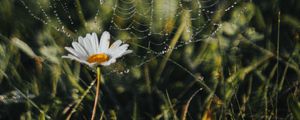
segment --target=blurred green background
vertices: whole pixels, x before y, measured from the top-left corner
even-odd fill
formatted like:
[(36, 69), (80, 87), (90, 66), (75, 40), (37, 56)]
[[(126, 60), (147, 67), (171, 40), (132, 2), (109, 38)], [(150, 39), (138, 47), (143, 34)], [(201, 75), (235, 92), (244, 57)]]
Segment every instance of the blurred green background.
[(62, 59), (61, 56), (67, 54), (64, 46), (71, 46), (72, 41), (77, 41), (78, 36), (84, 36), (88, 33), (96, 32), (99, 38), (103, 31), (109, 31), (112, 36), (112, 41), (120, 39), (127, 43), (134, 52), (121, 58), (114, 64), (108, 67), (102, 67), (102, 78), (100, 98), (97, 108), (96, 119), (108, 120), (112, 119), (153, 120), (188, 120), (199, 119), (206, 120), (217, 119), (221, 120), (228, 119), (295, 119), (300, 119), (300, 103), (299, 98), (300, 70), (299, 66), (300, 60), (300, 0), (294, 0), (136, 0), (0, 0), (0, 119), (7, 120), (29, 120), (33, 119), (44, 120), (70, 119), (79, 120), (90, 119), (95, 95), (95, 86), (93, 86), (96, 76), (94, 70), (71, 60)]

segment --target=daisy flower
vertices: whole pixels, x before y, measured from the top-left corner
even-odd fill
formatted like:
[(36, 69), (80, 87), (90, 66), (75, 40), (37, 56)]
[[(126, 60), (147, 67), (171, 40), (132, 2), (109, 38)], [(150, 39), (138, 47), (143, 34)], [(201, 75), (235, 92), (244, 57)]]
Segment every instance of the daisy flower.
[(107, 66), (111, 65), (111, 64), (116, 62), (116, 59), (121, 57), (122, 56), (127, 54), (132, 53), (132, 50), (128, 50), (129, 45), (127, 44), (122, 44), (122, 43), (121, 39), (116, 41), (110, 45), (110, 36), (109, 32), (106, 31), (102, 33), (102, 35), (100, 41), (99, 41), (97, 36), (96, 33), (88, 34), (87, 33), (85, 37), (80, 37), (78, 38), (78, 42), (72, 42), (72, 47), (65, 47), (65, 49), (69, 52), (71, 53), (66, 56), (62, 56), (62, 58), (67, 58), (73, 60), (75, 60), (79, 62), (87, 65), (92, 68), (98, 65)]

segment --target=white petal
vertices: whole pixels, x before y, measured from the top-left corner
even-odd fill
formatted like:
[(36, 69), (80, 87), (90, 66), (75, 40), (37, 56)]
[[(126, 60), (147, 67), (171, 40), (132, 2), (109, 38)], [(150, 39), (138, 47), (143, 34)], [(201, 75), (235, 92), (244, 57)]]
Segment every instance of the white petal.
[(102, 35), (100, 41), (99, 47), (100, 45), (99, 50), (99, 51), (104, 53), (108, 50), (110, 42), (109, 39), (110, 41), (110, 36), (109, 32), (105, 31), (102, 33)]
[(79, 42), (85, 50), (88, 55), (92, 54), (92, 52), (90, 48), (92, 48), (90, 46), (89, 39), (86, 38), (88, 37), (84, 37), (84, 38), (80, 36), (78, 39)]
[(62, 56), (62, 58), (65, 58), (78, 61), (79, 62), (84, 61), (79, 58), (71, 54), (66, 55), (68, 56)]
[(118, 58), (124, 55), (128, 54), (132, 52), (131, 50), (127, 50), (129, 46), (128, 44), (125, 44), (117, 48), (111, 49), (109, 49), (107, 54), (111, 56), (110, 57), (117, 59)]
[(92, 48), (93, 54), (96, 54), (98, 50), (96, 49), (98, 49), (97, 46), (98, 46), (96, 42), (98, 42), (98, 41), (97, 37), (95, 39), (95, 35), (96, 36), (98, 36), (94, 33), (90, 34), (87, 34), (87, 36), (88, 36), (90, 40), (90, 44), (91, 46), (90, 47)]
[(88, 55), (86, 51), (82, 46), (83, 45), (81, 45), (77, 42), (72, 42), (72, 45), (75, 50), (79, 53), (80, 53), (80, 56), (87, 57)]
[(62, 56), (62, 58), (67, 59), (71, 59), (72, 60), (76, 59), (76, 57), (70, 54), (66, 55), (68, 56)]
[(96, 51), (96, 53), (99, 53), (99, 49), (98, 51), (99, 45), (98, 38), (96, 33), (94, 33), (96, 32), (92, 33), (92, 36), (94, 48)]
[(62, 58), (65, 58), (77, 61), (78, 62), (88, 65), (88, 66), (93, 68), (94, 67), (98, 64), (96, 63), (90, 63), (84, 60), (77, 58), (77, 57), (70, 54), (67, 55), (69, 56), (62, 56)]
[(85, 46), (84, 38), (81, 36), (78, 37), (78, 41), (84, 48)]
[(118, 40), (114, 42), (109, 48), (112, 49), (110, 48), (115, 48), (119, 47), (122, 43), (122, 41), (120, 40)]
[(127, 44), (123, 44), (123, 45), (116, 47), (111, 47), (108, 49), (114, 51), (117, 50), (122, 50), (120, 49), (124, 50), (128, 49), (129, 45)]
[(133, 52), (132, 50), (127, 50), (121, 55), (123, 56), (127, 54), (129, 54)]
[(89, 55), (89, 50), (88, 52), (86, 48), (88, 48), (85, 38), (84, 38), (80, 36), (79, 38), (78, 36), (78, 40), (79, 44), (83, 45), (82, 46)]
[(65, 47), (66, 50), (72, 54), (76, 56), (80, 56), (80, 52), (79, 54), (77, 51), (70, 47)]
[(122, 45), (117, 49), (128, 49), (129, 45), (128, 44), (124, 44)]
[(84, 45), (84, 48), (87, 52), (88, 55), (94, 54), (94, 52), (92, 48), (91, 39), (90, 40), (91, 36), (90, 34), (86, 34), (86, 35), (81, 41), (80, 39), (81, 43), (85, 44)]
[(97, 49), (94, 44), (94, 40), (92, 35), (91, 34), (87, 34), (86, 36), (86, 40), (88, 40), (88, 46), (87, 46), (90, 51), (90, 52), (89, 56), (90, 55), (96, 54), (97, 50), (95, 49)]
[(112, 58), (111, 59), (105, 62), (101, 63), (101, 65), (105, 66), (109, 66), (111, 64), (116, 62), (116, 59)]

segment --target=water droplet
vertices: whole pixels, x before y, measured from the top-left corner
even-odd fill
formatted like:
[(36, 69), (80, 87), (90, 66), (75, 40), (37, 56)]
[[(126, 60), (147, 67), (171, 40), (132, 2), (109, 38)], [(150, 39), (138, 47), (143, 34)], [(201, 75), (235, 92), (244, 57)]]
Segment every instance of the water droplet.
[(129, 73), (130, 71), (131, 70), (127, 69), (123, 72), (125, 73)]

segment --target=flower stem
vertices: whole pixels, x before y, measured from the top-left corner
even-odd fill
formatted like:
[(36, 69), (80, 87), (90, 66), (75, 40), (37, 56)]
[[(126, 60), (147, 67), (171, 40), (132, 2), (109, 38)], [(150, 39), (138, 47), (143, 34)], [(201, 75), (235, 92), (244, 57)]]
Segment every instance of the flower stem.
[(97, 67), (97, 83), (96, 90), (96, 94), (94, 102), (93, 110), (91, 120), (94, 120), (95, 115), (96, 111), (96, 107), (98, 102), (100, 87), (101, 79), (101, 74), (100, 67)]

